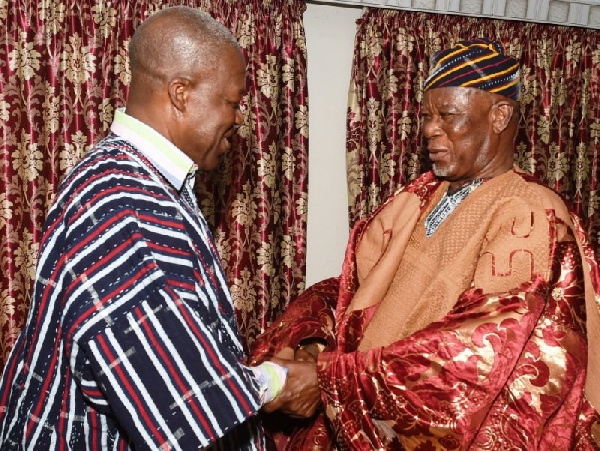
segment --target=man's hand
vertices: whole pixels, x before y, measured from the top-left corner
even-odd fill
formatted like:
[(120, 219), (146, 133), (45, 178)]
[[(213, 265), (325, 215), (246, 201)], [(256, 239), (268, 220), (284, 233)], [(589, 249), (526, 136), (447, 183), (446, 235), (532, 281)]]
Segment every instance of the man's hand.
[(286, 360), (279, 358), (273, 358), (273, 362), (277, 363), (284, 366), (288, 369), (287, 379), (282, 391), (276, 398), (264, 406), (265, 412), (271, 412), (279, 410), (293, 417), (302, 418), (308, 418), (313, 416), (318, 408), (321, 404), (321, 400), (316, 369), (316, 363), (313, 361), (298, 361)]
[(321, 347), (317, 342), (313, 342), (305, 345), (299, 346), (295, 352), (294, 356), (294, 360), (299, 361), (306, 361), (317, 362), (318, 356), (321, 351)]
[(286, 360), (294, 360), (294, 349), (288, 346), (287, 346), (283, 348), (275, 355), (276, 358)]

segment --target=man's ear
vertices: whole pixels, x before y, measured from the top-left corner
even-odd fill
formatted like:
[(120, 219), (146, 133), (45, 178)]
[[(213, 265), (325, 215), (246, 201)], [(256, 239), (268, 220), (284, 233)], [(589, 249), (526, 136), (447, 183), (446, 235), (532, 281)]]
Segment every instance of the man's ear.
[(494, 132), (499, 133), (503, 132), (507, 127), (514, 113), (514, 106), (511, 102), (504, 100), (500, 100), (493, 105), (492, 110), (492, 124)]
[(168, 92), (171, 103), (177, 110), (183, 113), (185, 112), (191, 85), (191, 81), (184, 77), (174, 77), (169, 83), (168, 88)]

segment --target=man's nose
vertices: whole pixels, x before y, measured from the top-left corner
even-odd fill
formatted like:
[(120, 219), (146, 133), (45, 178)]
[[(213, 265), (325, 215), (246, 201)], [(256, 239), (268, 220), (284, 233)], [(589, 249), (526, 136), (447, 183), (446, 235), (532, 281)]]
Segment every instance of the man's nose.
[(434, 118), (428, 118), (423, 120), (422, 133), (426, 139), (430, 139), (440, 134), (440, 130), (438, 121)]

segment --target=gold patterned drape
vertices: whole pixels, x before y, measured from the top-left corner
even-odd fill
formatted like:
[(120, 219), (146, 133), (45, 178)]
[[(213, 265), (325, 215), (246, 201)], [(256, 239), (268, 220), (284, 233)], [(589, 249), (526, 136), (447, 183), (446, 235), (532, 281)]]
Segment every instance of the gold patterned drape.
[(218, 171), (223, 180), (211, 179), (203, 193), (203, 206), (212, 221), (232, 289), (242, 335), (249, 343), (283, 308), (289, 299), (304, 287), (307, 172), (307, 122), (306, 52), (302, 16), (305, 6), (303, 0), (119, 0), (108, 2), (96, 0), (9, 0), (0, 2), (0, 117), (2, 124), (0, 148), (0, 369), (26, 318), (42, 227), (48, 208), (62, 178), (85, 152), (108, 131), (115, 108), (124, 106), (129, 82), (127, 44), (137, 25), (151, 13), (167, 6), (182, 4), (202, 9), (229, 27), (238, 39), (248, 62), (247, 93), (243, 100), (244, 122), (239, 130), (236, 144)]
[(367, 9), (358, 22), (347, 121), (347, 161), (350, 223), (365, 217), (401, 184), (413, 179), (429, 167), (422, 146), (419, 118), (423, 84), (429, 69), (429, 58), (435, 51), (455, 44), (459, 40), (483, 37), (497, 39), (504, 44), (507, 52), (521, 61), (522, 91), (519, 132), (516, 143), (516, 161), (519, 166), (532, 173), (564, 196), (584, 220), (595, 250), (600, 250), (600, 33), (596, 30), (529, 23), (380, 9)]
[(202, 209), (215, 232), (215, 237), (228, 278), (237, 313), (240, 332), (248, 345), (280, 315), (291, 299), (304, 290), (305, 278), (308, 171), (308, 96), (306, 74), (306, 48), (302, 16), (306, 6), (303, 0), (245, 1), (235, 3), (238, 17), (231, 16), (227, 23), (234, 29), (248, 62), (247, 94), (243, 102), (246, 120), (238, 132), (238, 144), (217, 172), (206, 175), (199, 185)]

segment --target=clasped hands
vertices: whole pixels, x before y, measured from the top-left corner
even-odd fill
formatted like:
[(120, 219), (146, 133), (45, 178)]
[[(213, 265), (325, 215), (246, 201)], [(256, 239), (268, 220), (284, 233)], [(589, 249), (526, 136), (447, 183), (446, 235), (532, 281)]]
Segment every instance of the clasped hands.
[(290, 347), (283, 348), (271, 361), (286, 367), (288, 370), (286, 382), (280, 394), (264, 406), (265, 412), (271, 412), (279, 410), (294, 418), (308, 418), (313, 416), (321, 404), (321, 398), (316, 369), (317, 351), (309, 345), (295, 350)]

